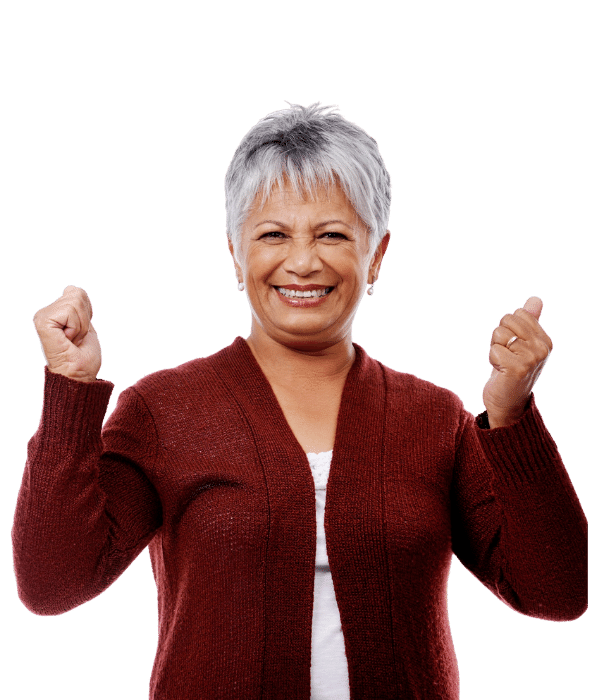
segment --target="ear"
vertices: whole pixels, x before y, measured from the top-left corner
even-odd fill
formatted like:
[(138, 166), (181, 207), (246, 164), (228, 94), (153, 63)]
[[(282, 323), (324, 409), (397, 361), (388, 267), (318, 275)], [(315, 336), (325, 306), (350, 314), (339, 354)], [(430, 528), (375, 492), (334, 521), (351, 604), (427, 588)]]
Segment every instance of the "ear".
[(378, 279), (381, 264), (389, 243), (390, 237), (391, 235), (389, 229), (376, 249), (369, 268), (368, 284), (372, 284)]
[(243, 276), (241, 268), (236, 258), (235, 253), (233, 242), (228, 238), (228, 245), (230, 253), (233, 259), (237, 278), (239, 282), (243, 281)]

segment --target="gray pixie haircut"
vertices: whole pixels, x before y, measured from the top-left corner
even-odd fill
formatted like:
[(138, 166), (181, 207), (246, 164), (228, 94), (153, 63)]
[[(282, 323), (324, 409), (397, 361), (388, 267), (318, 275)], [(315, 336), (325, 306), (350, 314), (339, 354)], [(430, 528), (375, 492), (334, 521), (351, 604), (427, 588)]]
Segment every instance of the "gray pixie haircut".
[(235, 153), (227, 171), (225, 180), (227, 236), (237, 250), (241, 236), (241, 230), (258, 193), (262, 192), (263, 205), (275, 185), (283, 186), (286, 178), (299, 196), (312, 195), (315, 187), (339, 184), (358, 215), (368, 229), (371, 251), (375, 249), (386, 233), (389, 217), (391, 194), (390, 178), (378, 149), (377, 142), (363, 130), (336, 113), (332, 107), (322, 106), (318, 103), (305, 107), (291, 103), (289, 108), (271, 113), (259, 121), (243, 138)]

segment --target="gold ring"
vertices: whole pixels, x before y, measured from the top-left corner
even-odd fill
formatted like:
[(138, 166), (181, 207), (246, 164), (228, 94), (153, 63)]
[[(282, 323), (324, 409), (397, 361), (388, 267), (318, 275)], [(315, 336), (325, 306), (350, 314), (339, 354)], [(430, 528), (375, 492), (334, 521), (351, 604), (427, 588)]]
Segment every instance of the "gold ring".
[(506, 347), (508, 349), (510, 349), (510, 346), (518, 339), (519, 339), (517, 335), (515, 335), (507, 342)]

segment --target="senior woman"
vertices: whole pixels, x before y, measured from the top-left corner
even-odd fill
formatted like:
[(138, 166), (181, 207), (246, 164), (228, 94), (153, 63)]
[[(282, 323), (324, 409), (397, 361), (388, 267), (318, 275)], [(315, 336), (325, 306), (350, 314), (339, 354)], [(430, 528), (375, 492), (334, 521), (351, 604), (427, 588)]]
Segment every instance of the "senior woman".
[(234, 156), (226, 177), (227, 230), (240, 290), (246, 291), (252, 314), (251, 333), (216, 354), (149, 375), (121, 394), (117, 407), (101, 430), (113, 384), (97, 378), (101, 353), (85, 291), (67, 286), (63, 296), (34, 316), (47, 360), (42, 421), (30, 444), (13, 527), (14, 561), (21, 601), (41, 616), (61, 614), (101, 594), (148, 545), (158, 591), (159, 641), (149, 689), (152, 700), (237, 699), (458, 699), (458, 670), (448, 623), (446, 588), (452, 553), (504, 603), (524, 614), (549, 620), (573, 620), (586, 610), (586, 520), (555, 445), (545, 427), (531, 391), (553, 345), (539, 323), (542, 302), (534, 296), (493, 331), (490, 354), (493, 370), (483, 395), (486, 412), (474, 418), (452, 392), (375, 362), (351, 339), (352, 322), (364, 292), (372, 292), (388, 245), (389, 177), (373, 139), (328, 108), (293, 106), (265, 117), (246, 135)]

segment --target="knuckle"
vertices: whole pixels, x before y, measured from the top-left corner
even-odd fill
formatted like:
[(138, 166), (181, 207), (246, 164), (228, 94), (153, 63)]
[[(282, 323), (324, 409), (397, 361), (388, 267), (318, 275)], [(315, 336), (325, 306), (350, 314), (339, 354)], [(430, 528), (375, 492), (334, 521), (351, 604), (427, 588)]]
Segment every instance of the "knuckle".
[(518, 380), (522, 380), (530, 374), (530, 368), (528, 364), (517, 364), (514, 369), (514, 374)]
[(537, 356), (542, 360), (546, 359), (550, 351), (546, 343), (539, 339), (536, 344)]
[(91, 303), (88, 295), (86, 291), (82, 289), (78, 289), (78, 300), (86, 307), (91, 307)]
[(42, 327), (47, 318), (49, 314), (49, 310), (48, 312), (49, 307), (45, 307), (36, 311), (33, 317), (33, 321), (36, 327)]
[(504, 326), (508, 325), (513, 317), (513, 315), (511, 314), (505, 314), (500, 321), (500, 325), (504, 325)]

